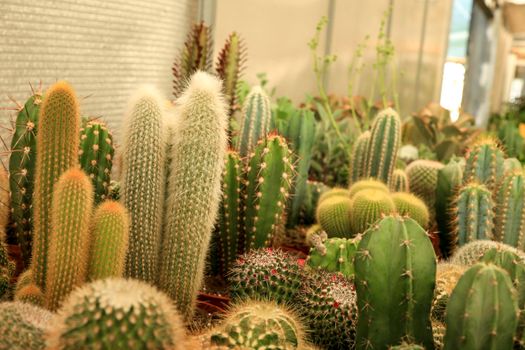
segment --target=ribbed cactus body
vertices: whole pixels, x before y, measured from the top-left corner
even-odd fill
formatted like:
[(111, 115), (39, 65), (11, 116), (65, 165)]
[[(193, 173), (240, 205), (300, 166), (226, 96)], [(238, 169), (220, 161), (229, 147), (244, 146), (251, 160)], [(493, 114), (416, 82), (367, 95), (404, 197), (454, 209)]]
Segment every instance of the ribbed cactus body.
[(80, 143), (79, 160), (81, 168), (88, 174), (93, 184), (95, 193), (94, 199), (95, 205), (108, 198), (110, 186), (112, 165), (114, 154), (114, 148), (112, 134), (104, 123), (97, 120), (85, 123), (87, 124), (80, 129)]
[(370, 131), (366, 131), (358, 137), (353, 146), (351, 158), (350, 169), (350, 183), (354, 183), (366, 176), (367, 158), (368, 146), (370, 139), (371, 135)]
[(243, 40), (240, 37), (238, 33), (232, 31), (218, 55), (218, 59), (216, 69), (217, 76), (223, 81), (223, 90), (228, 107), (228, 115), (232, 115), (235, 110), (237, 99), (237, 88), (246, 59), (246, 52)]
[(340, 196), (349, 198), (350, 197), (349, 193), (350, 194), (349, 190), (344, 188), (335, 187), (325, 191), (319, 198), (318, 201), (318, 205), (320, 205), (323, 201), (328, 199), (332, 197), (338, 197)]
[(193, 75), (189, 86), (178, 101), (181, 109), (171, 152), (172, 161), (168, 182), (168, 195), (166, 207), (159, 280), (159, 285), (174, 301), (187, 321), (192, 316), (198, 290), (201, 286), (208, 249), (221, 197), (221, 178), (227, 144), (226, 132), (227, 124), (227, 116), (221, 94), (221, 84), (219, 80), (203, 71)]
[(252, 88), (245, 100), (242, 111), (240, 130), (236, 148), (241, 157), (246, 157), (261, 138), (265, 137), (269, 132), (271, 117), (270, 99), (263, 89), (259, 85)]
[(447, 328), (444, 341), (444, 350), (461, 349), (469, 350), (474, 349), (513, 349), (513, 339), (517, 324), (518, 307), (510, 278), (504, 270), (492, 264), (480, 263), (472, 267), (463, 274), (452, 294), (447, 307), (446, 320)]
[(525, 263), (525, 253), (511, 246), (501, 243), (493, 241), (487, 240), (476, 240), (478, 241), (473, 241), (466, 244), (457, 250), (450, 260), (450, 262), (454, 264), (458, 264), (466, 266), (470, 266), (478, 263), (486, 252), (494, 248), (500, 250), (504, 250), (509, 251), (514, 254), (520, 257), (520, 262)]
[(350, 279), (354, 274), (354, 259), (357, 249), (358, 239), (334, 238), (329, 239), (320, 239), (314, 240), (313, 245), (310, 250), (307, 260), (307, 265), (315, 269), (322, 269), (331, 272), (339, 272)]
[(469, 183), (459, 190), (454, 208), (456, 232), (458, 243), (461, 246), (474, 240), (491, 239), (494, 222), (494, 213), (493, 211), (494, 205), (491, 192), (483, 185), (475, 183)]
[(387, 184), (390, 184), (397, 157), (397, 153), (400, 145), (401, 131), (401, 122), (398, 113), (390, 108), (388, 108), (378, 113), (374, 120), (372, 125), (370, 138), (367, 149), (367, 162), (366, 177), (375, 178)]
[(30, 304), (35, 305), (41, 307), (45, 307), (46, 302), (45, 296), (39, 287), (36, 284), (32, 283), (20, 288), (14, 295), (14, 300), (21, 302)]
[(77, 98), (72, 88), (65, 82), (60, 81), (50, 87), (41, 106), (38, 125), (39, 129), (37, 136), (37, 152), (35, 168), (35, 184), (33, 198), (34, 221), (32, 255), (31, 265), (36, 283), (41, 289), (45, 289), (46, 271), (48, 263), (47, 258), (49, 246), (49, 239), (52, 235), (51, 221), (52, 201), (54, 186), (63, 172), (70, 168), (78, 165), (79, 125), (79, 110)]
[(163, 101), (155, 90), (144, 89), (139, 91), (130, 104), (124, 125), (125, 133), (122, 155), (121, 202), (128, 211), (130, 216), (129, 243), (126, 261), (125, 276), (152, 283), (156, 281), (158, 272), (164, 192), (165, 188), (165, 143), (163, 137)]
[(9, 190), (11, 195), (12, 218), (16, 236), (16, 240), (21, 249), (22, 259), (25, 266), (29, 265), (31, 257), (33, 218), (32, 209), (36, 155), (36, 138), (38, 126), (38, 118), (43, 96), (41, 92), (35, 92), (18, 112), (15, 123), (14, 132), (11, 143), (11, 152), (9, 158)]
[(34, 283), (33, 274), (31, 269), (27, 269), (18, 276), (15, 288), (15, 292), (28, 285), (32, 283)]
[(393, 346), (388, 349), (390, 350), (425, 350), (425, 348), (417, 344), (409, 343), (402, 343), (399, 345)]
[(395, 169), (393, 173), (392, 179), (390, 187), (392, 191), (397, 192), (409, 192), (409, 182), (408, 177), (405, 171), (401, 169)]
[(522, 250), (525, 250), (525, 176), (521, 171), (507, 172), (499, 185), (495, 197), (496, 202), (495, 209), (495, 218), (494, 233), (495, 239), (503, 243), (508, 244)]
[(101, 203), (95, 211), (93, 217), (91, 227), (91, 243), (88, 274), (88, 280), (92, 281), (98, 279), (102, 279), (110, 277), (122, 277), (124, 271), (126, 254), (128, 245), (129, 233), (129, 219), (126, 209), (119, 203), (107, 200)]
[(397, 212), (401, 215), (410, 217), (416, 221), (420, 226), (424, 228), (428, 228), (429, 222), (429, 212), (427, 207), (425, 203), (420, 199), (416, 196), (410, 193), (404, 192), (400, 192), (392, 194), (392, 199), (395, 205)]
[(430, 212), (430, 220), (433, 221), (435, 217), (435, 209), (436, 190), (439, 170), (445, 166), (442, 163), (428, 160), (416, 160), (408, 165), (405, 171), (406, 171), (410, 185), (410, 191), (422, 199), (425, 203)]
[(389, 194), (381, 190), (367, 189), (358, 192), (351, 200), (351, 204), (350, 217), (353, 236), (360, 233), (364, 233), (368, 228), (385, 215), (389, 215), (395, 211), (395, 204)]
[(519, 170), (517, 171), (522, 171), (523, 169), (521, 162), (516, 158), (506, 158), (504, 161), (503, 168), (504, 166), (504, 174), (508, 173), (509, 172), (513, 172)]
[(352, 237), (350, 211), (351, 213), (351, 199), (345, 196), (335, 196), (330, 198), (329, 198), (322, 201), (317, 208), (316, 213), (318, 223), (320, 224), (323, 230), (327, 233), (329, 237)]
[(437, 265), (436, 284), (433, 302), (432, 303), (432, 312), (431, 317), (433, 321), (445, 322), (445, 314), (448, 301), (452, 292), (460, 278), (467, 269), (466, 266), (448, 263), (440, 263)]
[(50, 238), (46, 286), (46, 305), (48, 309), (56, 310), (67, 295), (76, 287), (84, 283), (87, 277), (87, 271), (90, 243), (90, 224), (93, 202), (93, 187), (89, 178), (79, 169), (70, 169), (59, 178), (53, 195), (52, 224), (53, 234)]
[(425, 231), (413, 219), (396, 216), (387, 216), (365, 233), (359, 245), (355, 260), (356, 284), (359, 312), (356, 343), (358, 349), (381, 348), (398, 344), (402, 339), (409, 339), (429, 349), (434, 349), (430, 319), (430, 311), (434, 291), (436, 267), (436, 259), (432, 244)]
[(349, 197), (353, 197), (359, 192), (365, 189), (372, 189), (382, 191), (386, 193), (389, 193), (389, 189), (387, 185), (386, 186), (383, 182), (371, 179), (364, 179), (366, 180), (361, 180), (351, 185), (349, 189), (348, 195)]
[(504, 161), (504, 154), (497, 144), (495, 140), (488, 138), (484, 138), (480, 140), (468, 150), (466, 157), (466, 164), (463, 179), (465, 183), (474, 181), (485, 185), (489, 190), (493, 191), (495, 188), (498, 181), (503, 175), (504, 169), (503, 165)]

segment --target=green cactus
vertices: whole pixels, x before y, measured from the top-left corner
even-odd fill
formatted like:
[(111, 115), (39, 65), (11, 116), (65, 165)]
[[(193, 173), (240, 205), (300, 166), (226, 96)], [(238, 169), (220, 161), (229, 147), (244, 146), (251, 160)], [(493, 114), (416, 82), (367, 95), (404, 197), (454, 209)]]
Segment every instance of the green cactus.
[(395, 205), (397, 212), (401, 215), (408, 216), (415, 220), (419, 225), (425, 229), (427, 229), (429, 224), (429, 212), (427, 207), (423, 201), (416, 196), (410, 193), (403, 192), (400, 192), (392, 194), (392, 199)]
[(33, 91), (33, 94), (19, 110), (16, 119), (14, 127), (14, 132), (11, 143), (11, 150), (9, 158), (9, 190), (11, 194), (12, 217), (14, 229), (16, 236), (16, 241), (20, 247), (23, 262), (24, 266), (28, 266), (31, 259), (33, 218), (32, 209), (35, 170), (36, 152), (36, 138), (38, 126), (38, 117), (43, 96), (42, 91)]
[(14, 294), (14, 300), (21, 302), (27, 303), (41, 307), (45, 307), (45, 296), (39, 287), (35, 283), (31, 283), (21, 288)]
[(58, 313), (45, 335), (47, 344), (50, 348), (67, 350), (80, 349), (166, 349), (179, 350), (186, 349), (186, 337), (183, 323), (170, 299), (148, 284), (135, 280), (127, 280), (115, 278), (108, 278), (85, 285), (71, 293)]
[(105, 124), (102, 121), (94, 120), (88, 122), (80, 130), (80, 143), (79, 160), (81, 168), (88, 174), (93, 184), (95, 191), (94, 203), (97, 204), (108, 198), (110, 188), (112, 164), (114, 155), (114, 151), (113, 138), (111, 133)]
[(119, 201), (120, 199), (120, 183), (116, 181), (112, 180), (111, 180), (109, 188), (109, 191), (108, 198), (115, 201)]
[(506, 173), (501, 181), (495, 194), (495, 202), (496, 200), (495, 210), (494, 233), (495, 239), (501, 242), (518, 248), (525, 251), (525, 177), (521, 170), (517, 171)]
[(516, 170), (522, 170), (522, 165), (520, 161), (516, 158), (508, 158), (504, 160), (503, 168), (504, 166), (504, 174), (509, 173), (507, 172), (512, 172)]
[(321, 226), (323, 230), (327, 233), (329, 237), (351, 237), (352, 230), (351, 227), (351, 220), (350, 216), (351, 210), (351, 198), (340, 196), (333, 196), (333, 197), (323, 200), (317, 208), (316, 213), (317, 221)]
[(14, 291), (15, 293), (22, 288), (34, 282), (32, 271), (31, 269), (27, 269), (18, 276)]
[(318, 200), (318, 205), (320, 205), (323, 201), (328, 199), (332, 197), (344, 197), (349, 198), (349, 190), (343, 188), (335, 187), (324, 191), (320, 196)]
[(436, 280), (436, 284), (432, 306), (432, 310), (431, 317), (433, 321), (437, 321), (442, 323), (445, 322), (445, 313), (449, 298), (452, 292), (460, 278), (467, 269), (465, 266), (442, 262), (437, 265)]
[(455, 251), (457, 243), (457, 238), (456, 233), (452, 224), (453, 220), (452, 204), (462, 183), (463, 172), (461, 164), (458, 160), (453, 159), (444, 167), (438, 171), (437, 185), (435, 191), (435, 205), (436, 219), (439, 237), (440, 251), (444, 258), (449, 258)]
[(125, 276), (153, 283), (157, 280), (161, 239), (163, 201), (165, 190), (165, 143), (163, 137), (163, 107), (164, 103), (156, 90), (148, 88), (143, 88), (137, 92), (136, 96), (132, 99), (125, 123), (125, 138), (122, 150), (122, 163), (121, 202), (128, 211), (130, 218), (128, 253), (126, 259)]
[(91, 242), (88, 272), (88, 280), (92, 281), (109, 277), (122, 277), (124, 272), (126, 255), (129, 236), (129, 222), (128, 215), (125, 208), (119, 203), (107, 200), (100, 204), (94, 213), (91, 226)]
[(495, 190), (496, 184), (503, 175), (504, 169), (504, 153), (499, 147), (496, 141), (491, 138), (483, 137), (476, 142), (468, 151), (466, 157), (466, 164), (464, 172), (463, 181), (465, 183), (474, 181), (483, 184), (491, 191)]
[(446, 324), (447, 328), (444, 341), (444, 350), (461, 349), (512, 349), (513, 343), (513, 338), (517, 325), (518, 308), (515, 295), (509, 275), (502, 269), (492, 264), (479, 263), (468, 269), (460, 279), (452, 294), (448, 303), (446, 315)]
[(425, 348), (421, 346), (416, 344), (403, 342), (399, 345), (389, 347), (389, 350), (425, 350)]
[(320, 237), (323, 241), (329, 237), (319, 224), (314, 224), (306, 230), (306, 232), (305, 243), (310, 247), (312, 247), (321, 243), (317, 241)]
[(442, 163), (428, 160), (416, 160), (408, 165), (405, 170), (409, 180), (411, 192), (423, 200), (429, 209), (430, 217), (430, 221), (433, 222), (435, 217), (435, 204), (437, 183), (439, 170), (445, 166)]
[(327, 186), (320, 182), (312, 181), (307, 181), (306, 184), (305, 197), (302, 203), (300, 208), (301, 214), (301, 223), (305, 225), (312, 225), (315, 221), (315, 215), (316, 209), (318, 205), (320, 197), (328, 190)]
[(322, 239), (314, 240), (315, 242), (310, 251), (307, 260), (308, 267), (309, 266), (316, 269), (323, 269), (330, 272), (341, 272), (345, 277), (350, 278), (354, 276), (354, 259), (359, 241), (358, 237), (354, 239), (338, 238), (331, 238), (329, 239)]
[(431, 305), (434, 291), (436, 267), (436, 259), (432, 244), (426, 233), (414, 219), (397, 216), (388, 216), (366, 231), (359, 245), (355, 260), (356, 281), (359, 315), (357, 330), (357, 349), (380, 348), (395, 345), (404, 339), (419, 343), (428, 349), (433, 349), (433, 342), (430, 318)]
[(460, 246), (475, 240), (491, 239), (494, 220), (494, 213), (493, 211), (494, 205), (491, 192), (483, 185), (475, 183), (469, 183), (460, 189), (454, 204), (454, 209), (455, 223), (457, 241)]
[(235, 264), (230, 271), (228, 279), (230, 283), (230, 294), (233, 299), (266, 299), (285, 304), (295, 300), (300, 288), (303, 277), (302, 265), (292, 256), (278, 249), (265, 248), (267, 249), (257, 249), (239, 257)]
[(87, 277), (87, 271), (90, 243), (90, 224), (93, 202), (93, 187), (89, 178), (80, 169), (72, 168), (64, 173), (58, 180), (53, 196), (52, 221), (53, 234), (50, 238), (49, 245), (46, 287), (46, 307), (52, 311), (56, 310), (67, 295), (76, 287), (84, 283)]
[(244, 69), (246, 58), (246, 49), (243, 41), (236, 32), (232, 32), (229, 36), (220, 52), (219, 51), (216, 67), (216, 74), (223, 82), (223, 90), (228, 107), (228, 115), (232, 115), (236, 109), (238, 84), (240, 80), (241, 74)]
[(254, 86), (251, 90), (244, 103), (242, 111), (241, 123), (236, 148), (242, 158), (248, 156), (259, 140), (267, 135), (269, 131), (271, 118), (270, 99), (261, 86)]
[(79, 129), (79, 108), (76, 96), (71, 86), (65, 82), (59, 81), (49, 88), (40, 109), (37, 139), (37, 154), (35, 168), (35, 179), (33, 201), (34, 223), (31, 267), (33, 271), (35, 283), (44, 291), (47, 275), (49, 239), (52, 235), (51, 221), (52, 199), (54, 186), (61, 174), (70, 168), (78, 165)]
[(351, 200), (350, 218), (353, 236), (362, 233), (363, 233), (380, 218), (385, 215), (389, 215), (395, 211), (395, 205), (390, 195), (381, 190), (367, 189), (358, 192)]
[(409, 184), (408, 177), (405, 171), (401, 169), (395, 169), (393, 173), (390, 189), (393, 191), (396, 192), (409, 192)]
[(390, 108), (387, 108), (378, 113), (374, 120), (372, 125), (370, 138), (367, 149), (367, 159), (366, 178), (375, 178), (389, 185), (390, 183), (396, 162), (398, 150), (400, 146), (401, 130), (401, 121), (397, 112)]
[(370, 140), (371, 135), (370, 131), (364, 131), (356, 140), (353, 146), (349, 174), (350, 172), (350, 184), (354, 183), (362, 179), (366, 175), (367, 159), (367, 151)]
[(520, 251), (515, 248), (505, 244), (493, 241), (487, 240), (476, 240), (478, 241), (473, 241), (466, 244), (457, 250), (450, 260), (451, 263), (456, 264), (467, 266), (467, 267), (472, 265), (478, 263), (486, 252), (493, 248), (500, 250), (505, 250), (515, 254), (520, 257), (521, 262), (525, 263), (525, 252)]
[(206, 257), (221, 197), (221, 178), (227, 146), (227, 116), (221, 94), (221, 81), (205, 72), (198, 72), (192, 76), (189, 87), (178, 100), (181, 109), (171, 154), (172, 161), (168, 186), (168, 196), (166, 206), (159, 280), (159, 287), (172, 298), (186, 320), (192, 319), (197, 293), (202, 283)]
[(351, 185), (349, 189), (348, 195), (350, 198), (354, 197), (357, 193), (365, 189), (371, 189), (383, 191), (383, 192), (388, 193), (390, 192), (388, 186), (383, 183), (383, 182), (372, 179), (365, 179), (357, 182)]
[(350, 280), (339, 274), (329, 273), (322, 271), (316, 271), (305, 280), (300, 296), (300, 301), (299, 308), (309, 330), (312, 342), (324, 349), (353, 349), (355, 345), (355, 335), (357, 319), (357, 300), (353, 285)]

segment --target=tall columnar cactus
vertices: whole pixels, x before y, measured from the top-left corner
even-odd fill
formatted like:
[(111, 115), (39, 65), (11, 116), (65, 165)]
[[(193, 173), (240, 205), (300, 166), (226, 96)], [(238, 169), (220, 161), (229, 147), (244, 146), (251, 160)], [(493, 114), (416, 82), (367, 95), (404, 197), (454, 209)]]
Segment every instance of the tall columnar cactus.
[(229, 36), (219, 54), (216, 69), (217, 76), (223, 81), (223, 91), (229, 108), (228, 115), (232, 115), (236, 108), (237, 96), (237, 89), (240, 78), (245, 65), (246, 57), (246, 51), (243, 40), (240, 37), (236, 32), (232, 32)]
[(466, 244), (457, 250), (450, 260), (450, 262), (454, 264), (458, 264), (466, 266), (471, 266), (479, 262), (482, 258), (486, 252), (494, 248), (498, 250), (503, 250), (508, 251), (513, 254), (519, 257), (521, 263), (525, 263), (525, 253), (511, 246), (501, 243), (493, 241), (487, 240), (476, 240), (478, 241), (473, 241)]
[(490, 191), (494, 190), (498, 181), (503, 176), (504, 166), (503, 168), (504, 158), (504, 153), (499, 147), (496, 141), (491, 138), (480, 138), (468, 151), (466, 157), (466, 165), (463, 178), (464, 183), (476, 181), (477, 182), (485, 185)]
[(88, 174), (93, 184), (95, 191), (95, 205), (108, 198), (110, 186), (112, 165), (114, 153), (114, 148), (112, 134), (102, 121), (94, 120), (86, 123), (80, 130), (80, 144), (79, 159), (81, 168)]
[(525, 175), (520, 170), (506, 173), (499, 185), (496, 193), (495, 218), (494, 233), (495, 239), (503, 243), (511, 245), (525, 251)]
[(34, 224), (33, 235), (32, 257), (31, 264), (36, 284), (44, 291), (47, 275), (49, 239), (52, 235), (51, 218), (53, 189), (61, 174), (70, 168), (78, 165), (79, 129), (79, 107), (75, 93), (68, 83), (61, 81), (50, 87), (41, 106), (39, 118), (39, 130), (37, 136), (37, 153), (35, 169), (35, 185), (33, 199)]
[(392, 191), (397, 192), (409, 192), (409, 184), (408, 177), (406, 173), (403, 169), (395, 169), (393, 173), (392, 179), (390, 187)]
[(221, 84), (218, 79), (204, 72), (198, 72), (192, 76), (189, 86), (178, 101), (181, 109), (171, 155), (172, 159), (169, 179), (162, 247), (159, 281), (160, 288), (173, 299), (186, 320), (190, 319), (193, 313), (197, 294), (202, 282), (206, 257), (221, 197), (221, 178), (227, 144), (226, 130), (227, 126), (227, 117), (221, 93)]
[(354, 183), (360, 180), (366, 176), (367, 159), (368, 145), (370, 141), (371, 134), (370, 131), (366, 131), (358, 137), (353, 146), (351, 158), (350, 169), (350, 184)]
[(119, 203), (108, 200), (101, 203), (95, 211), (93, 217), (91, 227), (91, 243), (88, 274), (88, 280), (103, 279), (109, 277), (122, 277), (124, 271), (126, 254), (128, 245), (129, 233), (129, 221), (126, 209)]
[(454, 219), (453, 216), (453, 202), (462, 183), (463, 171), (459, 161), (453, 159), (444, 167), (438, 171), (437, 185), (435, 191), (435, 204), (436, 220), (439, 233), (440, 250), (443, 257), (448, 258), (453, 254), (456, 248), (457, 240), (456, 233), (453, 226)]
[(321, 226), (323, 230), (327, 233), (329, 237), (352, 237), (351, 220), (350, 214), (351, 212), (351, 199), (345, 196), (335, 196), (324, 200), (318, 205), (316, 212), (317, 221)]
[(436, 267), (436, 259), (432, 244), (425, 231), (413, 219), (396, 216), (387, 216), (365, 233), (359, 245), (355, 260), (356, 281), (359, 315), (357, 330), (357, 349), (383, 348), (397, 344), (405, 338), (422, 345), (427, 349), (434, 349), (430, 319), (430, 311), (434, 291)]
[(388, 186), (383, 183), (383, 182), (372, 179), (365, 179), (357, 182), (351, 185), (348, 191), (348, 195), (349, 197), (353, 197), (359, 192), (365, 189), (371, 189), (378, 190), (383, 192), (388, 193), (390, 192)]
[(322, 269), (331, 272), (339, 272), (345, 276), (345, 277), (352, 278), (354, 274), (354, 259), (359, 239), (333, 238), (328, 239), (319, 237), (319, 239), (314, 239), (307, 260), (307, 265), (315, 269)]
[(396, 208), (394, 202), (388, 193), (386, 193), (380, 190), (368, 189), (359, 192), (351, 199), (350, 218), (353, 236), (362, 233), (363, 233), (367, 230), (369, 226), (373, 224), (384, 215), (388, 215), (394, 212)]
[(130, 216), (129, 243), (126, 261), (125, 276), (152, 283), (156, 281), (158, 275), (159, 253), (161, 238), (162, 215), (164, 206), (163, 200), (165, 191), (165, 143), (163, 137), (163, 101), (156, 90), (144, 88), (138, 92), (132, 101), (124, 123), (125, 137), (122, 152), (122, 159), (121, 202), (128, 211)]
[(164, 295), (148, 284), (134, 280), (109, 278), (88, 284), (76, 290), (68, 297), (63, 306), (53, 320), (51, 326), (46, 332), (45, 336), (47, 345), (53, 349), (113, 349), (117, 350), (132, 349), (150, 349), (179, 350), (186, 349), (186, 337), (183, 323), (171, 301)]
[(474, 240), (492, 239), (492, 231), (494, 224), (494, 205), (491, 193), (486, 186), (475, 183), (469, 183), (461, 188), (458, 193), (454, 207), (455, 223), (457, 242), (461, 246)]
[(439, 170), (445, 166), (442, 163), (428, 160), (416, 160), (407, 166), (406, 171), (410, 185), (410, 191), (422, 199), (427, 206), (430, 212), (430, 221), (433, 221), (435, 217), (435, 204), (436, 190)]
[(288, 198), (288, 194), (293, 180), (293, 168), (290, 151), (284, 138), (278, 135), (271, 135), (265, 140), (260, 140), (249, 160), (246, 171), (245, 186), (246, 190), (243, 207), (243, 227), (246, 235), (244, 245), (244, 250), (266, 247), (271, 244), (275, 230), (281, 222)]
[(49, 250), (46, 287), (46, 305), (49, 310), (57, 310), (64, 298), (76, 287), (85, 282), (87, 275), (87, 268), (89, 256), (90, 240), (90, 224), (93, 202), (93, 187), (89, 178), (79, 169), (74, 168), (67, 171), (59, 178), (53, 196), (52, 221), (52, 235), (49, 241)]
[(388, 108), (378, 113), (372, 125), (370, 138), (367, 149), (367, 162), (366, 177), (370, 177), (375, 178), (389, 185), (392, 177), (397, 157), (397, 153), (400, 145), (401, 131), (401, 122), (398, 113), (390, 108)]
[(447, 307), (446, 318), (445, 350), (460, 349), (512, 349), (514, 335), (517, 325), (518, 308), (516, 298), (509, 275), (502, 269), (492, 264), (478, 263), (465, 272), (459, 281), (451, 296)]
[(241, 118), (241, 124), (238, 138), (236, 148), (240, 155), (243, 158), (250, 154), (253, 148), (261, 138), (265, 137), (268, 133), (270, 128), (271, 115), (270, 100), (268, 96), (260, 86), (254, 86), (246, 98), (243, 106)]
[[(20, 108), (15, 121), (14, 132), (11, 143), (11, 151), (9, 159), (9, 190), (11, 195), (12, 218), (16, 236), (16, 240), (21, 250), (22, 259), (25, 266), (29, 265), (31, 257), (33, 218), (32, 209), (36, 155), (36, 139), (38, 124), (38, 117), (43, 96), (41, 91), (34, 91), (33, 95)], [(2, 191), (7, 190), (5, 187)]]
[(420, 224), (420, 226), (427, 229), (429, 224), (429, 213), (428, 209), (423, 201), (416, 196), (410, 193), (404, 192), (400, 192), (392, 194), (392, 199), (395, 205), (397, 212), (401, 215), (405, 215), (410, 217)]

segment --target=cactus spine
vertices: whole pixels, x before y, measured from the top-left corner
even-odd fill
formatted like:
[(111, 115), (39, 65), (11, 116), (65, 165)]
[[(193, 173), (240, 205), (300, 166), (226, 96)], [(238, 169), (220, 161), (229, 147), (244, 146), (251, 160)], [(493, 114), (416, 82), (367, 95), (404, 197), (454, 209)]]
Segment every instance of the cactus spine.
[(244, 64), (246, 60), (246, 52), (243, 41), (236, 32), (232, 32), (228, 37), (223, 48), (219, 54), (216, 69), (217, 76), (223, 81), (223, 91), (229, 108), (228, 115), (232, 115), (236, 108), (237, 96), (237, 88), (241, 74), (244, 68)]
[(450, 260), (451, 263), (466, 266), (471, 266), (479, 262), (482, 258), (486, 252), (494, 248), (500, 250), (507, 251), (519, 257), (519, 263), (525, 263), (525, 253), (511, 246), (501, 243), (493, 241), (487, 240), (476, 240), (468, 243), (458, 249), (455, 253)]
[(86, 280), (89, 251), (90, 235), (90, 222), (93, 203), (93, 187), (88, 177), (79, 169), (73, 169), (67, 171), (60, 177), (53, 195), (52, 220), (53, 234), (50, 238), (46, 288), (46, 307), (51, 310), (56, 310), (67, 295), (77, 286), (81, 284)]
[(201, 286), (207, 252), (221, 196), (221, 178), (227, 144), (226, 130), (227, 126), (227, 117), (221, 93), (221, 84), (219, 80), (204, 72), (198, 72), (192, 76), (190, 84), (179, 100), (181, 110), (179, 123), (172, 148), (172, 158), (168, 190), (169, 195), (167, 199), (159, 280), (160, 287), (173, 299), (187, 321), (192, 316), (198, 290)]
[(405, 215), (410, 217), (416, 221), (420, 226), (424, 228), (428, 228), (429, 220), (429, 213), (428, 209), (423, 201), (416, 196), (410, 193), (402, 192), (392, 194), (392, 199), (395, 205), (397, 212), (401, 215)]
[(408, 177), (405, 171), (401, 169), (396, 169), (395, 171), (394, 169), (391, 185), (391, 190), (397, 192), (409, 192), (409, 182)]
[(354, 259), (359, 239), (333, 238), (328, 239), (320, 237), (317, 239), (313, 239), (313, 246), (310, 250), (307, 260), (308, 266), (319, 269), (323, 269), (329, 272), (339, 272), (348, 278), (352, 278), (354, 274)]
[[(413, 219), (396, 216), (387, 216), (365, 233), (359, 245), (355, 260), (356, 285), (359, 313), (357, 329), (357, 349), (383, 348), (397, 344), (405, 338), (421, 344), (427, 349), (434, 349), (429, 315), (434, 291), (436, 267), (436, 259), (432, 244), (425, 231)], [(387, 290), (389, 297), (384, 297)]]
[(492, 194), (485, 186), (475, 183), (470, 183), (461, 188), (458, 194), (455, 205), (455, 218), (456, 235), (460, 246), (472, 241), (482, 239), (492, 239), (493, 222), (494, 218)]
[(329, 237), (350, 237), (352, 232), (350, 215), (351, 211), (351, 199), (343, 196), (333, 196), (335, 197), (328, 198), (322, 201), (319, 205), (316, 212), (317, 220), (321, 227), (327, 233)]
[(240, 133), (236, 147), (241, 157), (245, 157), (251, 152), (252, 148), (256, 145), (260, 138), (265, 137), (269, 131), (271, 118), (270, 99), (260, 86), (256, 86), (252, 88), (243, 105), (241, 122)]
[(350, 183), (354, 183), (362, 179), (366, 175), (367, 159), (367, 151), (370, 140), (371, 135), (370, 131), (366, 131), (360, 135), (354, 143), (351, 157), (350, 172)]
[(466, 164), (464, 174), (464, 183), (475, 181), (485, 185), (490, 191), (494, 191), (498, 180), (502, 177), (504, 169), (503, 165), (504, 161), (504, 155), (502, 151), (494, 140), (490, 138), (481, 138), (468, 152), (466, 158)]
[(371, 130), (370, 138), (367, 149), (367, 162), (366, 177), (370, 177), (375, 178), (387, 184), (390, 184), (396, 161), (398, 149), (400, 144), (400, 138), (401, 122), (398, 113), (391, 108), (387, 108), (379, 113), (374, 120)]
[(525, 251), (525, 177), (521, 171), (514, 171), (506, 174), (500, 184), (496, 194), (495, 218), (494, 233), (495, 239), (501, 242), (518, 248)]
[(35, 184), (33, 200), (34, 224), (32, 254), (32, 266), (35, 282), (41, 289), (45, 290), (46, 276), (48, 263), (47, 258), (49, 242), (51, 235), (51, 221), (52, 199), (54, 186), (61, 174), (70, 168), (78, 165), (79, 129), (79, 110), (77, 98), (71, 86), (65, 82), (61, 81), (50, 87), (41, 106), (39, 118), (39, 130), (37, 136), (37, 153), (35, 169)]
[[(383, 191), (383, 192), (388, 193), (390, 192), (389, 189), (383, 182), (371, 179), (364, 179), (366, 180), (361, 180), (351, 185), (347, 193), (347, 194), (350, 198), (354, 197), (357, 193), (365, 189), (371, 189)], [(331, 192), (327, 192), (327, 194), (329, 193)]]
[(122, 153), (122, 177), (121, 202), (128, 211), (130, 216), (129, 243), (125, 272), (126, 276), (151, 283), (155, 282), (158, 274), (158, 267), (164, 193), (165, 189), (165, 145), (163, 137), (163, 102), (159, 96), (158, 92), (152, 89), (142, 89), (131, 102), (125, 123), (125, 138)]
[(354, 236), (360, 233), (363, 233), (380, 218), (385, 215), (389, 215), (395, 211), (395, 206), (394, 202), (388, 193), (380, 190), (367, 189), (358, 192), (351, 200), (350, 217), (352, 232)]

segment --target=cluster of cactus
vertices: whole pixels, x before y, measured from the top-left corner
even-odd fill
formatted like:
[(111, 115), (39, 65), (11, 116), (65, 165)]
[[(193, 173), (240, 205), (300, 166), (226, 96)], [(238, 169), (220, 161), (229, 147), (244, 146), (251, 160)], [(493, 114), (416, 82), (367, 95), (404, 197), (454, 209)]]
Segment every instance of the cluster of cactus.
[(466, 164), (464, 174), (464, 183), (473, 182), (477, 182), (486, 186), (491, 191), (495, 190), (498, 181), (503, 176), (504, 166), (504, 154), (495, 140), (483, 137), (479, 139), (468, 151), (466, 158)]
[(406, 171), (410, 185), (410, 191), (422, 199), (427, 206), (430, 212), (430, 219), (433, 223), (435, 216), (435, 209), (434, 211), (435, 204), (436, 190), (438, 179), (438, 173), (444, 166), (442, 163), (428, 160), (416, 160), (407, 166)]
[(324, 239), (320, 237), (313, 240), (307, 260), (307, 265), (315, 269), (322, 269), (331, 272), (340, 272), (344, 277), (351, 278), (354, 274), (354, 260), (359, 238), (350, 239), (342, 238), (326, 238), (326, 235)]

